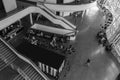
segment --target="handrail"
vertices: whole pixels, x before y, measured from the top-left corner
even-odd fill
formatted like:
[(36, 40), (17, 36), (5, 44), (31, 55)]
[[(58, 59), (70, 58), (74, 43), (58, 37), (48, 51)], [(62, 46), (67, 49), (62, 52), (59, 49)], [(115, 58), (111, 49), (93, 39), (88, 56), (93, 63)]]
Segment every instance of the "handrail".
[(15, 50), (8, 44), (1, 38), (0, 39), (7, 47), (13, 51), (15, 55), (16, 55), (21, 59), (31, 65), (45, 80), (51, 80), (39, 69), (38, 68), (32, 61), (17, 53), (17, 51)]
[[(61, 20), (65, 23), (69, 25), (71, 28), (76, 29), (76, 26), (74, 25), (64, 18), (60, 16), (55, 15), (52, 11), (43, 4), (42, 5), (39, 1), (37, 4), (37, 6), (38, 6), (46, 10), (47, 12), (48, 13), (54, 17), (55, 18)], [(40, 4), (39, 5), (39, 3), (40, 3)]]
[(43, 15), (48, 19), (55, 24), (56, 24), (60, 25), (66, 29), (69, 29), (73, 30), (73, 28), (69, 27), (69, 25), (60, 20), (54, 18), (47, 13), (42, 9), (39, 7), (31, 6), (27, 8), (9, 17), (0, 21), (0, 30), (1, 30), (6, 27), (10, 25), (20, 19), (31, 13), (39, 13)]
[(52, 33), (57, 34), (70, 36), (74, 34), (69, 34), (71, 33), (75, 33), (75, 31), (71, 30), (69, 30), (58, 28), (53, 27), (39, 24), (36, 23), (30, 28), (43, 31)]

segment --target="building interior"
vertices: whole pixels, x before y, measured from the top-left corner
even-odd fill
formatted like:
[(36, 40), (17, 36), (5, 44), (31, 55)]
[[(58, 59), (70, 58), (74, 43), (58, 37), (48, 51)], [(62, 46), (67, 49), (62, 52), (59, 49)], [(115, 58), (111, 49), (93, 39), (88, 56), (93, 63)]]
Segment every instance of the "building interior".
[(0, 0), (0, 80), (120, 80), (120, 22), (120, 0)]

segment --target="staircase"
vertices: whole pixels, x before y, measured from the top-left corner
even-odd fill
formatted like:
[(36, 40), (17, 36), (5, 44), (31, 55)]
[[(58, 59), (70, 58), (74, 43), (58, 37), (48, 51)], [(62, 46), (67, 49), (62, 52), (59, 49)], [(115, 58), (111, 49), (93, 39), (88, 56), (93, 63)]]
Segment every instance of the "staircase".
[[(20, 60), (26, 63), (26, 67), (23, 69), (20, 68), (22, 67), (17, 66), (21, 69), (22, 73), (18, 75), (13, 78), (13, 80), (25, 80), (25, 77), (24, 77), (20, 75), (23, 73), (24, 73), (25, 76), (27, 76), (28, 79), (26, 79), (29, 80), (29, 79), (32, 80), (50, 80), (42, 71), (38, 70), (38, 69), (34, 64), (34, 63), (28, 60), (29, 61), (28, 63), (26, 59), (26, 62), (24, 58), (23, 60), (20, 56), (18, 56), (16, 51), (12, 51), (15, 50), (7, 44), (4, 40), (0, 38), (0, 71), (3, 70), (3, 69), (11, 64), (14, 64), (16, 66), (15, 62), (19, 59), (22, 59)], [(19, 70), (18, 72), (20, 73)]]
[(13, 80), (25, 80), (20, 74), (16, 76)]
[(1, 39), (0, 42), (0, 71), (4, 69), (5, 67), (9, 66), (12, 62), (16, 60), (17, 56), (11, 53), (12, 51), (10, 49), (6, 48), (6, 45), (2, 43)]
[(26, 75), (32, 80), (46, 80), (36, 72), (34, 68), (29, 65), (30, 66), (28, 66), (23, 70)]
[(7, 63), (6, 65), (4, 61), (0, 59), (0, 71), (7, 67), (8, 66)]
[(77, 27), (70, 22), (64, 18), (56, 15), (48, 8), (43, 4), (43, 5), (39, 2), (37, 5), (37, 6), (47, 13), (52, 17), (63, 22), (64, 23), (69, 27), (64, 29), (69, 29), (73, 30), (77, 29), (75, 28)]

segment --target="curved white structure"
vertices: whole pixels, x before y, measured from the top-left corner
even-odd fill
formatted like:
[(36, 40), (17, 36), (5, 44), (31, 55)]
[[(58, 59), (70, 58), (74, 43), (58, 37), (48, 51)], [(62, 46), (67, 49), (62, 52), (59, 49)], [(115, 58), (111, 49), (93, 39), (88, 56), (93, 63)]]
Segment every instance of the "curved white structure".
[(62, 29), (49, 26), (38, 24), (36, 23), (30, 28), (34, 29), (47, 32), (57, 34), (70, 36), (73, 35), (75, 35), (74, 31), (70, 30)]
[(57, 18), (53, 16), (49, 13), (39, 7), (32, 6), (30, 7), (29, 7), (15, 14), (0, 21), (0, 30), (1, 30), (6, 27), (10, 25), (20, 19), (24, 17), (29, 14), (34, 13), (39, 13), (46, 17), (48, 19), (55, 24), (56, 24), (60, 25), (66, 29), (74, 30), (74, 29), (71, 24), (69, 24), (65, 21), (58, 19)]
[(57, 28), (49, 26), (38, 24), (37, 23), (35, 24), (30, 28), (33, 29), (34, 29), (47, 32), (61, 35), (69, 36), (71, 41), (75, 40), (76, 38), (75, 33), (76, 35), (76, 32), (72, 30), (69, 30)]
[(50, 9), (56, 11), (64, 12), (68, 12), (81, 11), (88, 9), (89, 9), (96, 6), (97, 5), (97, 1), (94, 1), (94, 2), (86, 4), (82, 4), (78, 5), (80, 4), (74, 5), (64, 5), (54, 4), (44, 3), (45, 6)]
[(57, 19), (61, 20), (65, 23), (72, 27), (72, 28), (76, 29), (76, 26), (74, 25), (64, 18), (60, 16), (55, 15), (50, 9), (43, 5), (38, 3), (37, 6), (44, 9), (53, 16)]

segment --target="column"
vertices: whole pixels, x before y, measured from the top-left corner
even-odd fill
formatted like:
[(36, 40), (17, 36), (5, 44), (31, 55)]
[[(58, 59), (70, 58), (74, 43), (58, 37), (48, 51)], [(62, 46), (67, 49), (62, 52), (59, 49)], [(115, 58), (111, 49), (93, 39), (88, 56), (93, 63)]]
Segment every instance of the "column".
[(54, 78), (56, 75), (57, 70), (55, 68), (54, 70)]
[(40, 70), (41, 69), (42, 71), (42, 66), (41, 62), (38, 62)]
[(48, 66), (46, 64), (46, 72), (49, 73)]
[(30, 15), (30, 20), (32, 26), (33, 24), (32, 12)]
[(51, 66), (51, 71), (50, 73), (53, 77), (54, 73), (54, 70)]
[(46, 65), (42, 64), (42, 68), (44, 69), (41, 70), (45, 71), (45, 66)]

